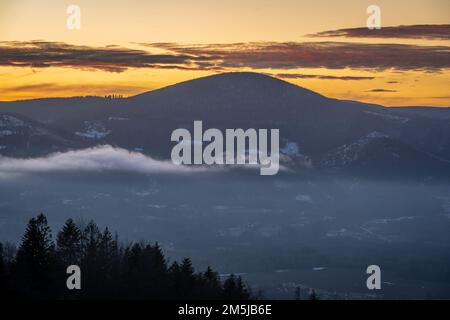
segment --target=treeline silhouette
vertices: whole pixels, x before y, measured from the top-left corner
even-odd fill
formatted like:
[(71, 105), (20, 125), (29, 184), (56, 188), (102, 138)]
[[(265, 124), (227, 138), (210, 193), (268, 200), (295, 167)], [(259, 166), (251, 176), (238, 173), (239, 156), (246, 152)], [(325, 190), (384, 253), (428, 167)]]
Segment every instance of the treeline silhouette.
[[(29, 221), (17, 252), (0, 244), (0, 287), (2, 298), (25, 299), (188, 299), (220, 299), (245, 300), (250, 298), (249, 290), (240, 277), (230, 276), (223, 281), (209, 266), (205, 272), (195, 272), (191, 260), (187, 257), (179, 263), (175, 261), (169, 264), (158, 244), (136, 243), (125, 245), (119, 242), (117, 233), (114, 237), (107, 227), (102, 232), (93, 220), (84, 226), (79, 226), (70, 218), (58, 233), (55, 242), (45, 215), (41, 214)], [(67, 277), (66, 269), (69, 265), (78, 265), (81, 270), (81, 290), (68, 290), (66, 284)]]
[(123, 95), (120, 95), (113, 94), (109, 95), (105, 95), (104, 98), (107, 99), (115, 100), (118, 99), (122, 99), (124, 98)]

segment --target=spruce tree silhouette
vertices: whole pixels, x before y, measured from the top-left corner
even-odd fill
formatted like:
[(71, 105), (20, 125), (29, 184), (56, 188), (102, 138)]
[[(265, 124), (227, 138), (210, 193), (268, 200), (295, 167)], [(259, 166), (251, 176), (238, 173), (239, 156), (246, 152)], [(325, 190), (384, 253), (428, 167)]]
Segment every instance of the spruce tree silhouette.
[(237, 286), (236, 285), (236, 279), (234, 274), (231, 274), (225, 281), (224, 283), (223, 298), (233, 300), (235, 295), (236, 295)]
[(184, 258), (182, 261), (180, 268), (182, 275), (187, 279), (191, 278), (192, 280), (194, 277), (194, 269), (192, 265), (192, 262), (190, 258)]
[(3, 245), (4, 244), (0, 243), (0, 298), (3, 299), (3, 297), (6, 291), (7, 282), (6, 273), (6, 264), (4, 260)]
[(131, 299), (134, 298), (140, 298), (141, 292), (140, 288), (141, 282), (139, 281), (140, 265), (140, 247), (137, 243), (132, 246), (128, 246), (124, 249), (122, 261), (121, 275), (121, 279), (119, 284), (123, 293)]
[(56, 243), (57, 253), (59, 258), (61, 262), (64, 266), (74, 265), (78, 265), (81, 260), (81, 246), (82, 234), (80, 229), (75, 224), (72, 219), (68, 219), (60, 232), (58, 233)]
[(3, 253), (3, 245), (4, 244), (0, 243), (0, 277), (4, 275), (5, 271), (5, 265)]
[(191, 298), (197, 298), (197, 286), (196, 279), (194, 273), (194, 269), (192, 265), (192, 261), (188, 258), (184, 258), (180, 266), (181, 280), (181, 285), (182, 299)]
[(105, 285), (99, 281), (100, 272), (100, 258), (99, 251), (101, 239), (101, 233), (97, 225), (92, 221), (90, 221), (83, 230), (82, 235), (82, 251), (81, 268), (83, 271), (83, 294), (88, 297), (99, 298), (102, 296), (102, 289)]
[(295, 300), (301, 300), (301, 287), (299, 286), (298, 285), (295, 289)]
[(205, 290), (207, 294), (208, 299), (214, 300), (220, 298), (221, 287), (220, 286), (219, 276), (217, 272), (214, 272), (210, 266), (208, 266), (207, 269), (203, 275)]
[(165, 274), (167, 271), (167, 267), (166, 260), (163, 253), (161, 248), (157, 242), (154, 246), (150, 246), (151, 260), (151, 270), (156, 273), (161, 274)]
[(309, 300), (316, 301), (314, 300), (319, 300), (319, 298), (316, 293), (314, 289), (310, 289), (309, 296)]
[(50, 297), (52, 286), (52, 277), (55, 265), (54, 256), (54, 245), (52, 239), (51, 231), (48, 225), (46, 217), (42, 214), (30, 220), (28, 224), (20, 246), (17, 253), (13, 266), (14, 270), (14, 279), (15, 283), (19, 284), (15, 289), (20, 291), (23, 295), (35, 298), (44, 297)]
[(169, 269), (169, 282), (170, 290), (174, 299), (181, 299), (183, 295), (183, 291), (182, 282), (183, 279), (179, 263), (177, 261), (173, 262)]
[(223, 295), (223, 299), (232, 300), (244, 300), (249, 299), (249, 294), (247, 289), (243, 282), (241, 276), (237, 277), (233, 274), (232, 274), (225, 280), (224, 284)]
[(247, 289), (247, 287), (244, 283), (241, 276), (240, 275), (237, 279), (237, 288), (235, 300), (245, 300), (249, 298), (249, 293)]
[(152, 297), (157, 298), (159, 293), (163, 296), (167, 296), (167, 288), (166, 284), (167, 280), (167, 267), (166, 263), (165, 258), (160, 247), (157, 242), (154, 246), (148, 245), (145, 248), (144, 252), (145, 260), (147, 264), (147, 278), (149, 286), (148, 294)]
[(67, 274), (66, 273), (67, 268), (72, 265), (80, 266), (82, 255), (82, 233), (79, 227), (76, 225), (72, 219), (68, 219), (59, 232), (58, 232), (56, 240), (56, 256), (58, 265), (57, 268), (58, 271), (56, 275), (57, 279), (57, 295), (60, 297), (75, 299), (80, 297), (81, 293), (77, 291), (68, 291), (66, 285)]
[(99, 271), (104, 274), (110, 274), (112, 271), (112, 263), (114, 259), (116, 252), (116, 245), (110, 232), (107, 227), (100, 237), (98, 247), (99, 245), (98, 251)]

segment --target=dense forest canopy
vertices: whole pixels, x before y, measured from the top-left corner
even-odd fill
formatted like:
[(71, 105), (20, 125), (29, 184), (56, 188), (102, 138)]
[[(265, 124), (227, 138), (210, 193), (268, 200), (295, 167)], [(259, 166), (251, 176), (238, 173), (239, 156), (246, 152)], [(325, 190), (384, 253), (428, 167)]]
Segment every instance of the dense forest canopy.
[[(103, 231), (92, 221), (85, 225), (77, 225), (71, 218), (66, 222), (54, 240), (45, 215), (41, 214), (30, 220), (17, 250), (13, 246), (0, 244), (0, 285), (1, 295), (6, 298), (59, 299), (223, 299), (242, 300), (251, 299), (248, 287), (241, 278), (232, 275), (225, 279), (220, 279), (219, 275), (209, 267), (205, 272), (196, 272), (190, 259), (186, 258), (179, 262), (168, 263), (158, 243), (152, 244), (142, 242), (126, 244), (119, 242), (118, 234), (114, 235), (106, 227)], [(81, 271), (81, 290), (69, 290), (66, 285), (67, 269), (71, 265), (78, 265)]]

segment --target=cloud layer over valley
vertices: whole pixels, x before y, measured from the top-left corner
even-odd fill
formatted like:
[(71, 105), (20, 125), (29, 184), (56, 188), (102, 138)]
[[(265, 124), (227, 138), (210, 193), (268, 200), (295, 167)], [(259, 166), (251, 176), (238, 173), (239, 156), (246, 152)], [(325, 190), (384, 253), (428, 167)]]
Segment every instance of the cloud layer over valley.
[(143, 174), (160, 173), (171, 174), (201, 172), (211, 171), (203, 167), (195, 167), (177, 166), (168, 161), (163, 161), (157, 160), (137, 152), (132, 152), (119, 148), (115, 148), (109, 145), (105, 145), (92, 148), (51, 154), (48, 157), (23, 159), (3, 157), (0, 157), (0, 177), (10, 174), (35, 173), (60, 172), (100, 172), (109, 171), (139, 173)]

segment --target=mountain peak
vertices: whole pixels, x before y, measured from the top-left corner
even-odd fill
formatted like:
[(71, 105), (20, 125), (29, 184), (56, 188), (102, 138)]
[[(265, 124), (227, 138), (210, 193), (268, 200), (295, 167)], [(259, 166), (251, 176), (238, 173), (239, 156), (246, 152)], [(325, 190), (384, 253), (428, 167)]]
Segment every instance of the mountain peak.
[[(199, 79), (204, 79), (210, 81), (220, 80), (233, 81), (245, 81), (260, 82), (269, 81), (273, 83), (282, 83), (292, 85), (285, 81), (276, 78), (270, 75), (262, 73), (252, 72), (225, 72), (221, 73), (204, 77), (198, 78)], [(191, 81), (195, 81), (195, 79)]]
[(135, 98), (140, 99), (158, 94), (163, 94), (167, 93), (179, 95), (189, 94), (191, 97), (197, 94), (206, 95), (223, 96), (229, 99), (233, 97), (253, 96), (263, 98), (265, 96), (273, 98), (277, 97), (281, 98), (286, 96), (295, 95), (301, 95), (307, 97), (324, 98), (323, 96), (315, 92), (265, 74), (253, 72), (227, 72), (225, 73), (215, 74), (186, 81), (155, 90), (143, 93), (130, 98), (131, 99)]

